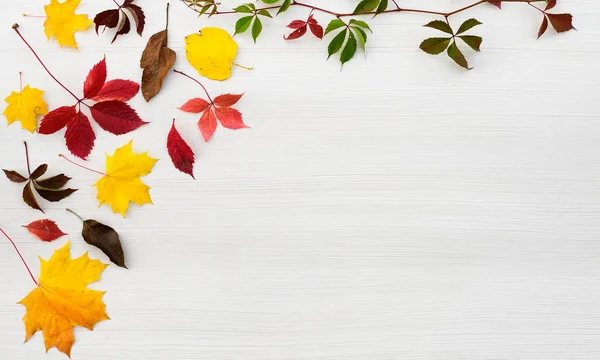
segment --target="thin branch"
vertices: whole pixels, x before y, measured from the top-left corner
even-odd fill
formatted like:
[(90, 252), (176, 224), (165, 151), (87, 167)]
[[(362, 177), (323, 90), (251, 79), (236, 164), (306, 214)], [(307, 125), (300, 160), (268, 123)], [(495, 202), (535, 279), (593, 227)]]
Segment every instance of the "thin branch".
[(194, 81), (202, 87), (206, 94), (211, 104), (213, 104), (213, 101), (204, 85), (200, 82), (194, 78), (190, 76), (185, 73), (175, 69), (173, 71), (190, 79)]
[(24, 259), (18, 248), (14, 242), (2, 228), (0, 228), (0, 232), (2, 232), (6, 238), (10, 241), (21, 260), (25, 266), (31, 278), (35, 284), (39, 286), (39, 284), (35, 278), (32, 272)]

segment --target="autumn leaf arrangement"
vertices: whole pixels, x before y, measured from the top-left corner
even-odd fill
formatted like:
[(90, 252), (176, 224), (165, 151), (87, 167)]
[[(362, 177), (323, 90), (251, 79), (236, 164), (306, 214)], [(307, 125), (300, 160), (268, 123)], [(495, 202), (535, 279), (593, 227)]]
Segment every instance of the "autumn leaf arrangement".
[[(258, 0), (265, 6), (258, 6), (250, 2), (228, 10), (216, 0), (180, 0), (190, 9), (197, 12), (199, 16), (232, 15), (240, 16), (235, 23), (235, 34), (250, 32), (255, 43), (263, 30), (263, 21), (277, 16), (294, 8), (298, 10), (303, 9), (308, 12), (307, 18), (292, 21), (287, 26), (291, 31), (283, 36), (285, 40), (295, 40), (301, 38), (310, 31), (318, 40), (328, 36), (327, 57), (337, 56), (342, 65), (353, 59), (358, 50), (366, 52), (368, 36), (373, 32), (366, 19), (372, 19), (380, 15), (411, 13), (426, 14), (439, 18), (423, 25), (441, 32), (441, 36), (430, 37), (421, 42), (419, 48), (426, 53), (436, 55), (444, 53), (458, 65), (466, 69), (471, 69), (461, 47), (466, 46), (476, 52), (480, 52), (483, 40), (481, 36), (465, 33), (474, 27), (482, 24), (478, 19), (471, 18), (459, 24), (454, 24), (452, 20), (453, 16), (465, 12), (481, 5), (492, 5), (502, 10), (502, 3), (521, 3), (542, 14), (542, 21), (537, 37), (540, 38), (547, 30), (550, 24), (556, 32), (561, 33), (574, 29), (571, 14), (549, 12), (557, 5), (557, 0), (478, 0), (467, 6), (451, 11), (436, 11), (425, 8), (406, 8), (401, 6), (401, 0), (358, 0), (353, 11), (341, 12), (295, 0)], [(331, 18), (324, 31), (314, 14), (318, 14)], [(543, 6), (535, 5), (541, 2)]]

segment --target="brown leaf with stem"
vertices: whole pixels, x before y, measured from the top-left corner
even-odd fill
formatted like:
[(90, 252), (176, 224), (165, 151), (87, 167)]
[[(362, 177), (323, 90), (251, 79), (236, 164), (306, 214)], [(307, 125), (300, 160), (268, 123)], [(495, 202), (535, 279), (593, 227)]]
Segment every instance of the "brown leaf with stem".
[(142, 93), (146, 101), (151, 101), (149, 100), (158, 94), (162, 86), (163, 82), (169, 71), (174, 64), (176, 59), (176, 53), (168, 47), (168, 24), (169, 4), (167, 4), (166, 13), (166, 24), (165, 29), (153, 35), (149, 40), (142, 54), (140, 62), (140, 67), (144, 69), (141, 83)]

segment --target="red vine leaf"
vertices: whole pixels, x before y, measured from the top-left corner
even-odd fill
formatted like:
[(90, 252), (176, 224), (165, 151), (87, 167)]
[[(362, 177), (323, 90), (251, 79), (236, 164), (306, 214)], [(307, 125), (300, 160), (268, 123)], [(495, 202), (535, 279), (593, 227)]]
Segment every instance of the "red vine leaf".
[(545, 17), (544, 15), (543, 20), (538, 32), (538, 39), (547, 31), (548, 25), (549, 25), (548, 20), (546, 16)]
[(211, 104), (205, 100), (200, 98), (195, 98), (188, 101), (183, 105), (179, 108), (180, 110), (191, 113), (198, 113), (202, 112), (208, 108)]
[(93, 97), (97, 95), (102, 88), (105, 83), (107, 75), (106, 62), (105, 57), (91, 69), (86, 78), (84, 82), (84, 86), (83, 90), (84, 94), (84, 98), (88, 99)]
[(225, 94), (217, 96), (214, 100), (214, 104), (217, 106), (222, 107), (229, 107), (234, 105), (240, 100), (243, 95), (244, 94)]
[(283, 35), (285, 40), (292, 40), (297, 39), (305, 35), (309, 27), (315, 37), (322, 39), (324, 35), (324, 31), (323, 26), (319, 25), (313, 14), (311, 14), (306, 21), (299, 20), (295, 20), (288, 24), (287, 27), (295, 30), (287, 36)]
[(81, 112), (77, 112), (70, 122), (67, 125), (67, 129), (65, 133), (65, 138), (67, 147), (72, 154), (83, 159), (85, 159), (90, 153), (94, 146), (96, 137), (87, 116)]
[(98, 31), (101, 26), (104, 26), (103, 32), (107, 28), (116, 28), (119, 22), (120, 16), (120, 11), (117, 9), (113, 9), (109, 10), (106, 10), (96, 15), (94, 19), (96, 33), (98, 34)]
[(40, 165), (31, 173), (30, 178), (36, 180), (40, 177), (45, 174), (48, 168), (48, 166), (47, 164), (44, 164)]
[(113, 100), (123, 101), (124, 102), (129, 100), (135, 96), (138, 92), (140, 87), (138, 83), (132, 81), (119, 79), (107, 81), (97, 95), (89, 99), (98, 102)]
[(50, 112), (41, 120), (38, 132), (46, 135), (55, 133), (63, 128), (74, 118), (77, 113), (74, 106), (62, 106)]
[(195, 155), (193, 151), (181, 136), (175, 126), (175, 119), (173, 123), (167, 139), (167, 146), (168, 152), (175, 167), (182, 172), (187, 174), (194, 178), (193, 169), (195, 160), (194, 157)]
[(140, 6), (133, 4), (133, 0), (125, 0), (123, 4), (117, 9), (111, 9), (103, 11), (97, 14), (94, 19), (95, 29), (97, 34), (100, 27), (104, 27), (103, 32), (108, 28), (117, 29), (117, 30), (112, 40), (113, 43), (119, 35), (128, 34), (131, 28), (131, 23), (127, 14), (124, 10), (127, 10), (132, 17), (136, 25), (136, 31), (141, 37), (145, 24), (145, 14)]
[(35, 197), (32, 190), (31, 189), (31, 181), (27, 182), (23, 189), (22, 196), (24, 202), (32, 208), (41, 211), (43, 214), (43, 211), (40, 206)]
[(16, 171), (8, 170), (3, 170), (8, 179), (13, 182), (18, 183), (22, 183), (27, 181), (28, 179), (17, 172)]
[(124, 5), (124, 8), (130, 11), (135, 23), (136, 23), (136, 32), (141, 36), (143, 32), (145, 25), (145, 16), (143, 11), (140, 6), (133, 4), (132, 5), (130, 1), (128, 4)]
[(244, 123), (242, 118), (242, 114), (237, 110), (232, 108), (226, 107), (221, 108), (216, 108), (216, 115), (219, 121), (223, 127), (234, 130), (245, 128), (248, 128)]
[(559, 33), (568, 31), (572, 29), (575, 29), (572, 24), (572, 14), (546, 14), (555, 31)]
[(214, 133), (217, 126), (216, 117), (211, 106), (205, 110), (200, 119), (198, 123), (198, 126), (202, 134), (205, 141), (208, 142)]
[(501, 6), (502, 2), (500, 1), (490, 1), (489, 3), (499, 8), (500, 9), (502, 8), (502, 4)]
[(131, 107), (122, 101), (112, 100), (101, 102), (95, 104), (90, 108), (92, 116), (100, 126), (103, 129), (116, 135), (124, 134), (132, 131), (147, 123), (143, 121)]
[(46, 242), (50, 242), (55, 240), (67, 234), (60, 229), (55, 222), (49, 219), (41, 219), (33, 222), (27, 225), (23, 225), (29, 232), (39, 239)]

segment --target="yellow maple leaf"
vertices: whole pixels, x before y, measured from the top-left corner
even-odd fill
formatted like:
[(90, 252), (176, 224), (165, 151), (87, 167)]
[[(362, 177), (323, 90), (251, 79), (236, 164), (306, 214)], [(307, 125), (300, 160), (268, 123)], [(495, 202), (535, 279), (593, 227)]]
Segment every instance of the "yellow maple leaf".
[(228, 32), (222, 29), (214, 27), (207, 27), (200, 30), (200, 32), (188, 35), (185, 39), (186, 43), (186, 55), (189, 62), (201, 75), (213, 80), (225, 80), (231, 76), (231, 71), (237, 52), (238, 46)]
[(41, 266), (38, 287), (33, 290), (19, 303), (26, 307), (26, 312), (23, 318), (26, 328), (26, 342), (39, 330), (43, 333), (46, 351), (53, 347), (69, 356), (72, 346), (75, 341), (73, 334), (73, 326), (80, 326), (92, 330), (95, 324), (103, 320), (109, 320), (102, 298), (105, 292), (88, 289), (87, 284), (100, 280), (100, 275), (108, 265), (96, 260), (91, 260), (87, 252), (78, 258), (70, 259), (70, 242), (67, 242), (61, 249), (54, 251), (52, 257), (47, 261), (40, 257)]
[(44, 24), (45, 34), (49, 40), (53, 35), (61, 46), (69, 46), (77, 49), (77, 44), (74, 37), (75, 32), (85, 30), (94, 22), (84, 14), (76, 14), (74, 13), (81, 0), (66, 0), (64, 3), (57, 0), (51, 0), (50, 4), (45, 6), (45, 11), (47, 18)]
[(153, 204), (149, 192), (150, 188), (141, 181), (140, 177), (149, 174), (157, 159), (151, 158), (145, 153), (137, 154), (132, 151), (132, 140), (129, 143), (115, 150), (112, 156), (107, 155), (106, 162), (106, 175), (99, 179), (94, 185), (98, 189), (97, 197), (100, 206), (105, 203), (110, 205), (114, 213), (119, 213), (124, 217), (130, 201), (134, 202), (140, 206), (146, 203)]
[(48, 110), (47, 103), (42, 98), (44, 91), (36, 88), (32, 88), (28, 85), (19, 93), (13, 91), (5, 100), (8, 104), (3, 114), (7, 117), (8, 125), (20, 120), (22, 128), (27, 130), (33, 133), (37, 126), (36, 115), (48, 114)]

